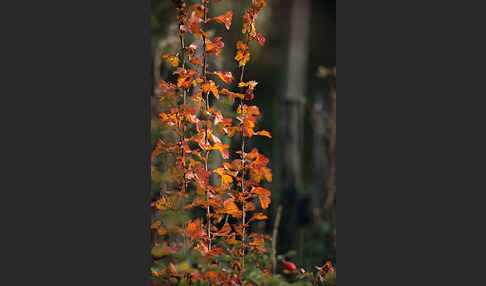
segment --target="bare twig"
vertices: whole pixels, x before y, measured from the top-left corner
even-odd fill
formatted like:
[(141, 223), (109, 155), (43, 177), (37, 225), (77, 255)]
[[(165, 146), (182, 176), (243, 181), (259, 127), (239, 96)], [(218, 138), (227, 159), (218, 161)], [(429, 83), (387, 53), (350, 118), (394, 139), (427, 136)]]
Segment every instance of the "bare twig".
[(276, 272), (276, 267), (277, 263), (276, 256), (276, 246), (278, 233), (278, 229), (280, 222), (282, 207), (280, 204), (277, 209), (277, 212), (275, 222), (273, 227), (272, 242), (272, 251), (271, 255), (272, 263), (272, 269), (274, 275)]

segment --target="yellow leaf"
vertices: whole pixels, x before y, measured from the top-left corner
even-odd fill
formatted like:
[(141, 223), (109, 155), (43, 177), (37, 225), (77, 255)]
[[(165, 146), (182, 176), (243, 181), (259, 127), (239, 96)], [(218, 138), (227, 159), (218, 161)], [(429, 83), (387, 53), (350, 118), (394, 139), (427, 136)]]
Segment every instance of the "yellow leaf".
[(177, 55), (166, 54), (161, 57), (165, 59), (170, 63), (168, 64), (172, 65), (174, 67), (178, 67), (179, 65), (179, 57), (175, 56)]
[(157, 221), (151, 224), (151, 229), (158, 229), (161, 224), (161, 222), (159, 221)]

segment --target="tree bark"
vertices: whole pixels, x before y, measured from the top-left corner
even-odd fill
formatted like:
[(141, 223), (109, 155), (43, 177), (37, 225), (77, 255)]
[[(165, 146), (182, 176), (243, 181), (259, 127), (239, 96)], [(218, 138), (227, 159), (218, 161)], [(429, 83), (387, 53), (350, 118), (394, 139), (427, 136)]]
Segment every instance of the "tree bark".
[(282, 144), (281, 154), (277, 154), (283, 157), (281, 162), (282, 204), (285, 211), (282, 217), (282, 224), (286, 226), (283, 230), (281, 247), (284, 252), (293, 249), (297, 246), (298, 221), (296, 215), (298, 212), (297, 207), (298, 197), (302, 184), (303, 111), (305, 101), (305, 97), (307, 78), (307, 68), (309, 44), (310, 12), (311, 4), (310, 0), (294, 0), (291, 2), (290, 17), (290, 25), (289, 42), (287, 66), (287, 85), (281, 106), (280, 131), (281, 144)]

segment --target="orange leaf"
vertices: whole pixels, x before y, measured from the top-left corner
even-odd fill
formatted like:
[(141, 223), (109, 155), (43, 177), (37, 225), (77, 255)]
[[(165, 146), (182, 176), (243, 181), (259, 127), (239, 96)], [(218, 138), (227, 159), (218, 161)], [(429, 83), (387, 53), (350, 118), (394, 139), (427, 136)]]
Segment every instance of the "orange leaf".
[(229, 214), (236, 218), (240, 217), (241, 215), (241, 213), (237, 206), (234, 202), (234, 199), (232, 198), (228, 198), (230, 199), (225, 200), (223, 206), (224, 204), (224, 212)]
[(272, 200), (268, 197), (264, 196), (258, 196), (262, 207), (263, 209), (267, 209), (271, 201)]
[(203, 92), (207, 93), (208, 92), (212, 92), (214, 96), (218, 99), (219, 99), (219, 92), (217, 87), (213, 81), (211, 80), (207, 82), (202, 84), (201, 86), (203, 90)]
[(265, 214), (261, 213), (256, 213), (252, 216), (251, 220), (264, 220), (268, 218)]
[(218, 150), (221, 154), (224, 159), (228, 159), (229, 157), (229, 151), (227, 150), (229, 147), (229, 145), (220, 143), (215, 143), (211, 149), (216, 150)]
[(187, 235), (193, 239), (197, 239), (203, 237), (205, 234), (204, 230), (202, 228), (202, 222), (200, 218), (188, 223), (186, 230)]
[(230, 84), (233, 80), (233, 76), (231, 72), (226, 72), (224, 73), (220, 71), (216, 71), (216, 72), (210, 74), (214, 74), (216, 75), (223, 81), (228, 84)]
[(157, 230), (157, 233), (161, 236), (165, 235), (166, 233), (167, 235), (167, 231), (164, 227), (160, 226)]
[(233, 178), (229, 175), (225, 174), (227, 172), (222, 168), (216, 168), (218, 169), (214, 169), (213, 172), (221, 176), (222, 183), (220, 184), (227, 185), (232, 182), (233, 182)]
[(151, 224), (151, 229), (158, 229), (161, 224), (161, 221), (157, 221)]
[(206, 39), (206, 54), (214, 53), (215, 54), (218, 56), (220, 55), (223, 47), (224, 47), (224, 43), (220, 40), (222, 40), (222, 37), (215, 37), (213, 42), (207, 38)]
[(271, 196), (271, 192), (268, 190), (261, 187), (254, 187), (251, 191), (251, 193), (256, 194), (260, 200), (261, 206), (264, 209), (268, 208), (269, 205), (271, 201), (272, 200), (268, 197)]
[(248, 46), (241, 41), (238, 41), (237, 44), (237, 50), (239, 50), (246, 51), (248, 48)]
[(265, 136), (269, 138), (272, 138), (271, 134), (267, 131), (263, 130), (264, 131), (260, 131), (255, 133), (256, 135)]
[(229, 235), (231, 231), (231, 226), (226, 222), (221, 229), (217, 232), (213, 233), (213, 236), (220, 236), (224, 237), (229, 236)]
[(253, 9), (260, 9), (266, 6), (266, 2), (264, 0), (256, 1), (254, 0), (252, 4)]
[(215, 20), (219, 23), (224, 23), (227, 30), (229, 30), (231, 25), (233, 13), (230, 11), (229, 11), (224, 14), (213, 18)]
[(258, 194), (256, 195), (263, 196), (271, 196), (271, 192), (268, 190), (264, 188), (260, 187), (254, 187), (251, 191), (251, 193)]
[(272, 176), (271, 169), (266, 167), (263, 167), (262, 170), (264, 177), (268, 182), (272, 182)]

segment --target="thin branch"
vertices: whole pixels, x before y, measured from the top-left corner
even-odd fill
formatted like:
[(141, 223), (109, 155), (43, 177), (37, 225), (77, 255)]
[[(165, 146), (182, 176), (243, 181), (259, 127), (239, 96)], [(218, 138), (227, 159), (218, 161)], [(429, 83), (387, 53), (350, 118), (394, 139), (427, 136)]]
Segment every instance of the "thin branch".
[(272, 273), (275, 274), (276, 272), (276, 263), (277, 265), (276, 256), (276, 247), (278, 232), (278, 230), (280, 222), (282, 207), (283, 206), (279, 205), (277, 211), (276, 217), (273, 228), (272, 239), (272, 252), (271, 256), (272, 262)]
[[(206, 41), (206, 37), (204, 33), (202, 34), (203, 46), (203, 76), (204, 84), (207, 83), (207, 64)], [(211, 231), (210, 208), (208, 204), (207, 209), (207, 225), (208, 245), (208, 249), (211, 250)], [(201, 0), (204, 10), (204, 16), (203, 23), (206, 23), (207, 19), (207, 0)], [(205, 130), (205, 146), (209, 146), (208, 135), (208, 123), (206, 123)], [(210, 110), (209, 109), (209, 90), (206, 94), (205, 105), (206, 111)], [(206, 151), (205, 158), (205, 169), (208, 173), (208, 167), (209, 151)], [(209, 189), (206, 189), (206, 201), (209, 201)]]

